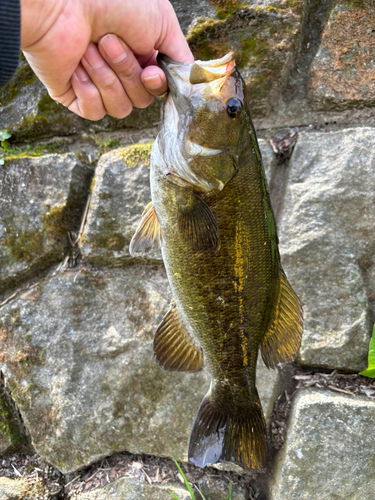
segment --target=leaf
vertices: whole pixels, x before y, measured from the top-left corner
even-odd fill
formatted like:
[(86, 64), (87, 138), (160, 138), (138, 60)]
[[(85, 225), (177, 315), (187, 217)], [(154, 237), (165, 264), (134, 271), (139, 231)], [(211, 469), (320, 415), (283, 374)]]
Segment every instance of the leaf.
[(0, 143), (2, 147), (4, 150), (4, 152), (6, 152), (9, 146), (9, 142), (6, 140), (2, 140)]
[(0, 131), (0, 141), (2, 141), (10, 138), (11, 136), (11, 134), (5, 130), (1, 130), (3, 131)]
[(0, 157), (0, 166), (3, 165), (4, 165), (4, 158)]
[(228, 491), (228, 495), (227, 500), (231, 500), (232, 498), (232, 481), (230, 481)]
[(195, 500), (195, 497), (191, 487), (186, 478), (181, 468), (176, 460), (174, 460), (175, 463), (184, 481), (185, 485), (187, 488), (189, 492), (192, 499), (193, 500)]
[(169, 490), (166, 491), (176, 500), (179, 500), (178, 497), (177, 497)]
[(368, 368), (365, 370), (359, 373), (359, 375), (360, 375), (371, 378), (375, 378), (375, 324), (372, 335), (372, 338), (370, 342), (369, 350), (368, 363)]

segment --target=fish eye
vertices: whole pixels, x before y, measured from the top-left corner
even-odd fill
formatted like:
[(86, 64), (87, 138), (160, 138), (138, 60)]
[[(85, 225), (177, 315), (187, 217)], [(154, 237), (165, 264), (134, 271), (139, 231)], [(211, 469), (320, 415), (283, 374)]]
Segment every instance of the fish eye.
[(227, 114), (232, 118), (236, 118), (239, 114), (241, 110), (242, 106), (241, 102), (237, 99), (236, 98), (232, 98), (227, 102), (226, 107)]

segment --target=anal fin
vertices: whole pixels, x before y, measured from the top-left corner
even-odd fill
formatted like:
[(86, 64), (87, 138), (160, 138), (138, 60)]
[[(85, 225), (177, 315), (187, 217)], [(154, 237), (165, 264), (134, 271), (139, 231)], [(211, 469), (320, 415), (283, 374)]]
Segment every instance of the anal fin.
[(134, 257), (143, 256), (159, 248), (161, 244), (161, 234), (160, 225), (154, 208), (152, 202), (150, 202), (145, 209), (142, 215), (142, 217), (137, 229), (131, 240), (129, 250), (131, 256)]
[(264, 362), (268, 368), (275, 368), (277, 364), (289, 362), (293, 361), (300, 346), (302, 336), (303, 324), (303, 315), (301, 303), (288, 281), (283, 271), (280, 271), (280, 288), (278, 297), (269, 328), (261, 344), (261, 354)]
[(209, 206), (197, 195), (191, 191), (185, 198), (185, 203), (178, 206), (178, 226), (179, 230), (185, 237), (187, 241), (191, 244), (193, 251), (198, 252), (209, 252), (213, 253), (218, 250), (220, 241), (218, 226), (215, 218)]
[(171, 371), (175, 371), (196, 372), (202, 369), (203, 365), (203, 355), (202, 350), (198, 348), (186, 330), (179, 316), (175, 303), (173, 303), (170, 309), (163, 319), (155, 334), (154, 341), (154, 356), (159, 365), (165, 369)]

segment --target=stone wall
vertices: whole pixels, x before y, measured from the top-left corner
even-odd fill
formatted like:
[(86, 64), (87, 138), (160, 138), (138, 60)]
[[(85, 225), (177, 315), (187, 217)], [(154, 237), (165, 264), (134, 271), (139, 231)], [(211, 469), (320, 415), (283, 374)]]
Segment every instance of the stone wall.
[[(171, 295), (159, 253), (147, 259), (130, 259), (128, 246), (139, 217), (149, 200), (149, 160), (151, 144), (156, 136), (160, 104), (157, 100), (146, 110), (136, 110), (124, 121), (107, 117), (95, 123), (81, 119), (52, 101), (23, 59), (16, 77), (0, 94), (0, 129), (11, 132), (10, 146), (0, 170), (0, 453), (6, 457), (18, 450), (37, 453), (64, 474), (72, 473), (116, 452), (121, 451), (187, 460), (187, 443), (199, 404), (208, 387), (209, 377), (205, 370), (195, 375), (163, 372), (152, 360), (152, 339), (155, 328), (168, 308)], [(250, 94), (251, 108), (277, 218), (283, 266), (304, 307), (305, 331), (296, 363), (275, 373), (258, 364), (258, 385), (269, 425), (271, 449), (267, 475), (250, 477), (259, 498), (273, 500), (370, 498), (375, 488), (375, 384), (369, 379), (355, 375), (366, 367), (368, 347), (375, 316), (375, 6), (373, 0), (259, 0), (239, 2), (235, 0), (173, 0), (173, 4), (195, 56), (203, 59), (221, 56), (233, 49)], [(94, 498), (138, 498), (132, 484), (123, 481), (96, 492)], [(284, 394), (291, 409), (281, 450), (272, 434), (278, 431), (279, 406)], [(141, 485), (145, 498), (165, 498), (165, 491)], [(339, 376), (355, 385), (347, 390), (335, 382)], [(246, 498), (246, 492), (238, 491), (233, 498)]]

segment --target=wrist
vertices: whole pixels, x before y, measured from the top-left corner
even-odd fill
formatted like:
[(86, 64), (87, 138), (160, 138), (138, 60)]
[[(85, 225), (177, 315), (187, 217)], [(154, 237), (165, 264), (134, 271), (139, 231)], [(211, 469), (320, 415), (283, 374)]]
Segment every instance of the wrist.
[(53, 25), (65, 6), (67, 0), (21, 0), (21, 49), (24, 50), (33, 45), (45, 35)]

